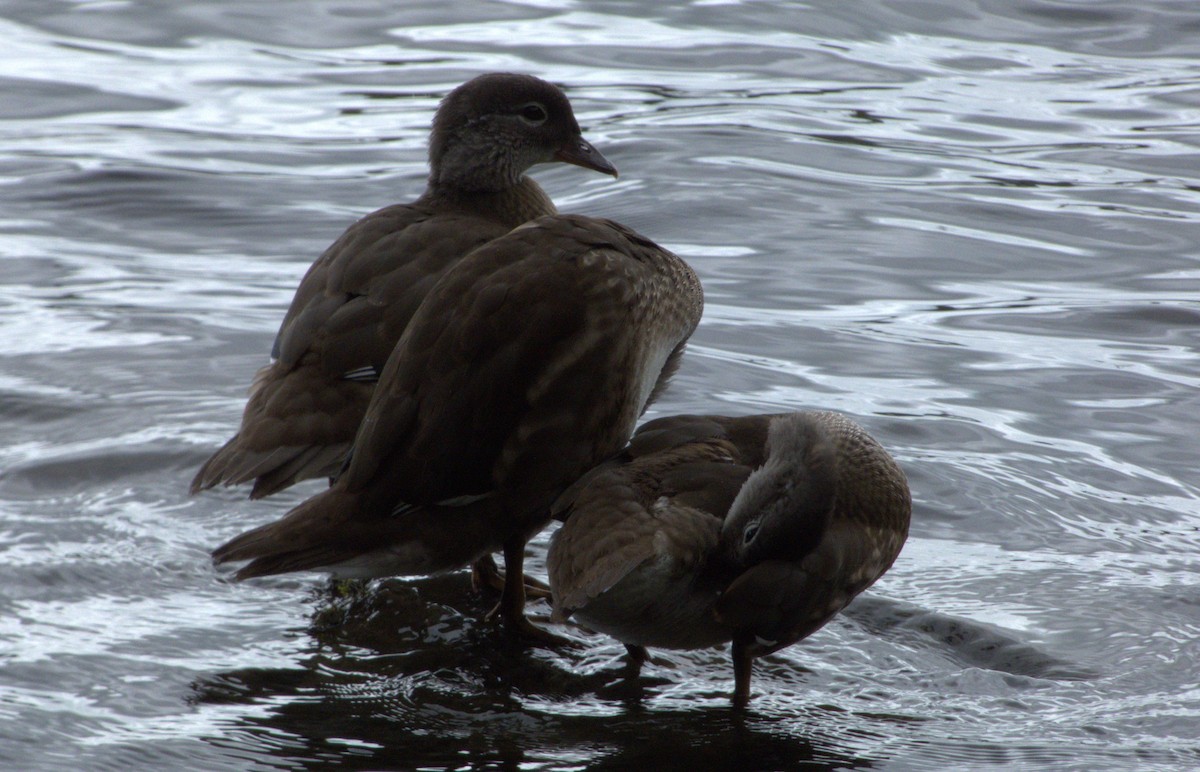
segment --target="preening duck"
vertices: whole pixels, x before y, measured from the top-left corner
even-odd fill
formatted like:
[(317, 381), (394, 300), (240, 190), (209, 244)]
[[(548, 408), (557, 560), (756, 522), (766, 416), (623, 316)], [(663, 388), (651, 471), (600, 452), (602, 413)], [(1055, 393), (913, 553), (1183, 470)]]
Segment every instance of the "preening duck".
[(799, 412), (738, 418), (688, 415), (659, 418), (641, 427), (620, 459), (602, 464), (570, 486), (554, 507), (564, 524), (552, 539), (547, 561), (556, 620), (570, 618), (626, 643), (637, 666), (646, 658), (645, 647), (692, 649), (731, 642), (735, 678), (734, 705), (741, 708), (749, 701), (752, 660), (791, 645), (818, 630), (891, 566), (906, 539), (912, 501), (904, 474), (890, 455), (854, 421), (834, 412)]

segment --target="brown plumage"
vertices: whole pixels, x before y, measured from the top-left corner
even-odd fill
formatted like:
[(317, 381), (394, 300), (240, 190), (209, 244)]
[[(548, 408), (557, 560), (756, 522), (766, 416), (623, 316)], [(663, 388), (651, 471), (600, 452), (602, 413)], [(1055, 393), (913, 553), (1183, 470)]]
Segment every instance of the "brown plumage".
[(271, 363), (256, 373), (238, 433), (204, 464), (190, 485), (193, 493), (219, 484), (234, 485), (254, 480), (251, 498), (263, 497), (304, 479), (334, 475), (342, 465), (384, 364), (420, 303), (444, 273), (470, 251), (525, 222), (556, 211), (552, 202), (525, 171), (539, 162), (561, 161), (615, 175), (617, 171), (583, 138), (567, 98), (557, 87), (531, 76), (499, 73), (480, 76), (453, 90), (439, 106), (430, 138), (430, 175), (427, 189), (416, 202), (385, 207), (356, 222), (317, 259), (301, 282), (275, 341)]
[(566, 491), (554, 508), (566, 521), (551, 542), (548, 565), (556, 619), (570, 617), (626, 643), (636, 664), (645, 658), (644, 647), (699, 648), (731, 641), (735, 673), (734, 705), (747, 703), (752, 660), (797, 642), (820, 628), (890, 567), (907, 537), (912, 502), (904, 474), (887, 452), (858, 425), (836, 412), (804, 412), (736, 418), (717, 416), (672, 416), (649, 422), (637, 432), (623, 456), (594, 470)]
[(342, 576), (381, 576), (430, 573), (454, 569), (503, 546), (507, 570), (502, 608), (509, 621), (524, 629), (522, 563), (525, 540), (548, 522), (550, 504), (583, 472), (622, 449), (644, 409), (676, 367), (685, 342), (700, 318), (703, 297), (696, 274), (679, 258), (617, 223), (580, 216), (547, 216), (531, 222), (475, 250), (447, 272), (415, 314), (383, 372), (355, 442), (348, 466), (331, 488), (300, 505), (281, 520), (243, 534), (215, 551), (216, 561), (250, 560), (238, 578), (306, 569), (326, 570)]

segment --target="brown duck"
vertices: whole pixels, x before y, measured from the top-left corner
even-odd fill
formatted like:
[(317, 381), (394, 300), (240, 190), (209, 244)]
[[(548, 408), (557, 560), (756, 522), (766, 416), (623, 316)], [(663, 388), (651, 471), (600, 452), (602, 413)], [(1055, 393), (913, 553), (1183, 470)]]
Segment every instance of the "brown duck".
[(583, 138), (566, 96), (554, 85), (527, 75), (499, 73), (479, 76), (452, 91), (441, 104), (434, 119), (429, 146), (430, 174), (426, 191), (414, 203), (389, 206), (358, 220), (317, 259), (301, 282), (275, 340), (271, 363), (256, 373), (238, 433), (204, 464), (190, 485), (193, 493), (219, 484), (234, 485), (254, 480), (251, 498), (266, 496), (306, 478), (332, 476), (342, 465), (383, 366), (421, 301), (442, 275), (468, 252), (525, 222), (556, 211), (552, 202), (525, 172), (539, 162), (562, 161), (616, 176), (616, 169)]
[(251, 560), (237, 575), (241, 578), (301, 570), (321, 570), (349, 577), (427, 574), (456, 569), (502, 547), (508, 575), (499, 609), (512, 629), (546, 637), (525, 619), (522, 565), (526, 540), (549, 521), (551, 504), (580, 475), (623, 449), (640, 415), (671, 374), (702, 311), (702, 291), (696, 275), (681, 259), (628, 229), (609, 221), (571, 215), (542, 217), (480, 247), (450, 268), (417, 310), (382, 373), (355, 441), (347, 467), (329, 489), (296, 507), (282, 519), (239, 536), (213, 552), (217, 562)]
[(692, 649), (732, 642), (736, 708), (748, 703), (752, 660), (797, 642), (819, 629), (891, 566), (907, 537), (912, 504), (905, 476), (890, 455), (858, 425), (836, 412), (802, 412), (737, 418), (683, 415), (654, 420), (640, 428), (621, 459), (601, 465), (567, 490), (554, 508), (567, 521), (553, 537), (547, 561), (556, 619), (573, 618), (626, 644), (636, 668), (646, 657), (645, 647)]

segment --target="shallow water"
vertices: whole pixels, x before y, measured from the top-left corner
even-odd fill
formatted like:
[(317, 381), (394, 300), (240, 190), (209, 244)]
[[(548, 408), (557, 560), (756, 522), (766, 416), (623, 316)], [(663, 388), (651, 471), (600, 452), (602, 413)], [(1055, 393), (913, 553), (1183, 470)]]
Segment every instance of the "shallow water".
[[(405, 3), (389, 10), (362, 0), (275, 3), (45, 2), (0, 5), (0, 415), (0, 766), (21, 769), (521, 768), (530, 769), (1050, 768), (1183, 769), (1200, 765), (1200, 488), (1196, 481), (1200, 372), (1200, 150), (1200, 7), (1176, 2), (672, 3), (638, 10), (617, 2)], [(438, 97), (473, 74), (498, 69), (531, 71), (565, 85), (589, 137), (623, 172), (619, 182), (567, 167), (534, 172), (563, 209), (617, 218), (686, 256), (706, 284), (707, 310), (679, 376), (651, 414), (831, 408), (856, 416), (908, 471), (916, 503), (911, 538), (891, 573), (823, 631), (756, 666), (752, 711), (738, 719), (726, 707), (732, 676), (725, 651), (659, 652), (634, 683), (622, 678), (622, 646), (571, 627), (579, 652), (512, 649), (481, 617), (490, 601), (471, 593), (466, 575), (382, 583), (342, 596), (309, 574), (233, 586), (210, 567), (207, 550), (248, 526), (274, 518), (320, 487), (316, 482), (254, 504), (234, 489), (187, 497), (190, 475), (235, 428), (251, 373), (266, 360), (277, 323), (306, 265), (356, 216), (421, 190), (426, 129)], [(546, 537), (532, 545), (539, 571)]]

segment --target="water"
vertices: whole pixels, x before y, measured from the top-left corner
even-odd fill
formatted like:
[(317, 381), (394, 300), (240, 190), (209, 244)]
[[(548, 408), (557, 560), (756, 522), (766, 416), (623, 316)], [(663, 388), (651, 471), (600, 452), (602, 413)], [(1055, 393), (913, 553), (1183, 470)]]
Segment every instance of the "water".
[[(521, 768), (526, 769), (1054, 768), (1185, 769), (1200, 765), (1200, 488), (1196, 483), (1200, 326), (1200, 150), (1200, 9), (1187, 2), (873, 2), (630, 4), (608, 2), (444, 3), (64, 2), (0, 3), (0, 403), (0, 766), (21, 769)], [(566, 85), (588, 136), (623, 171), (619, 182), (567, 167), (535, 172), (562, 209), (617, 218), (683, 254), (705, 281), (709, 307), (682, 370), (653, 414), (692, 411), (743, 413), (803, 407), (842, 409), (866, 425), (907, 468), (916, 501), (911, 539), (891, 572), (846, 614), (802, 644), (757, 664), (751, 713), (738, 719), (726, 708), (732, 677), (725, 651), (659, 652), (636, 683), (623, 680), (620, 645), (571, 628), (580, 652), (512, 649), (481, 617), (491, 601), (472, 594), (466, 575), (379, 584), (339, 597), (312, 575), (230, 585), (210, 568), (206, 551), (243, 528), (275, 518), (319, 487), (316, 482), (254, 504), (234, 490), (187, 497), (190, 475), (236, 426), (246, 387), (306, 266), (353, 218), (422, 188), (425, 131), (438, 97), (471, 75), (496, 68), (530, 71)], [(539, 571), (545, 537), (532, 546)]]

